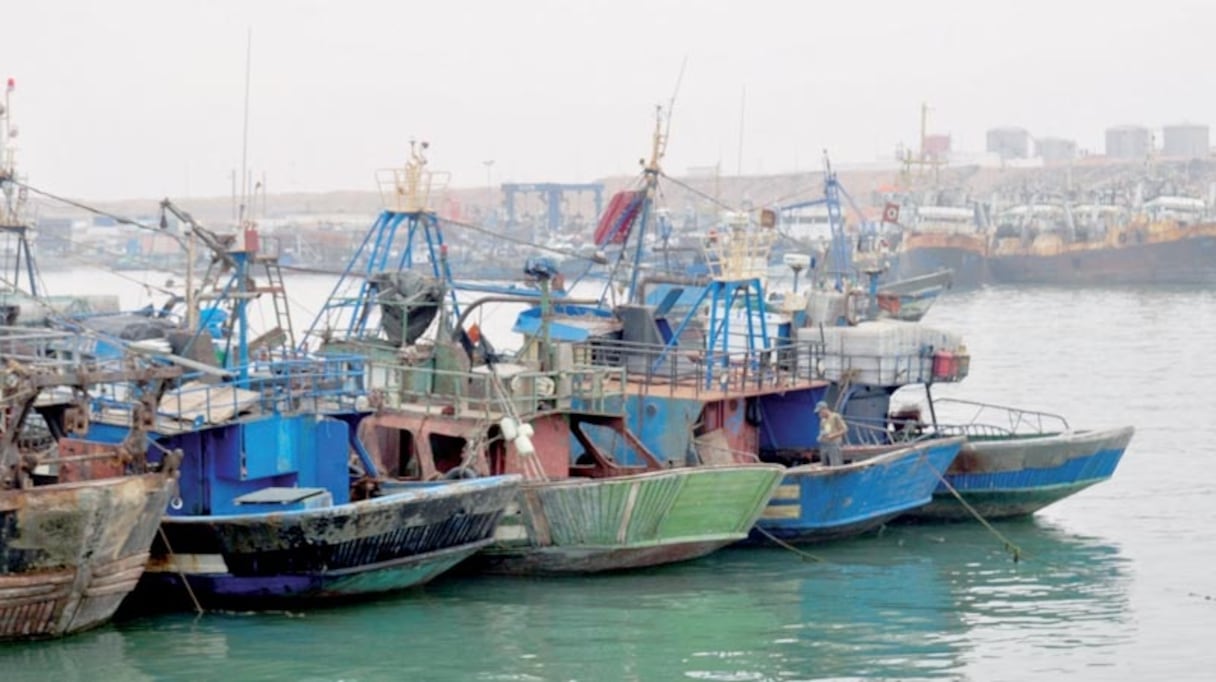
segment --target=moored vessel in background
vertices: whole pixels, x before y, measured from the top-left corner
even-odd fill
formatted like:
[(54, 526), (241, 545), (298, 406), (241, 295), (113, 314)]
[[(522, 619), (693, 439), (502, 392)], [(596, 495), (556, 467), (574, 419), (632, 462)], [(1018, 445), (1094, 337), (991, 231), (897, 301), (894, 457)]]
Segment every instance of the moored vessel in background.
[(898, 258), (898, 275), (900, 279), (916, 278), (943, 271), (950, 271), (952, 286), (959, 289), (971, 289), (981, 286), (988, 281), (987, 269), (989, 233), (977, 219), (978, 206), (915, 205), (902, 212), (911, 215), (906, 219), (901, 233)]
[(1102, 285), (1111, 284), (1166, 284), (1195, 285), (1216, 283), (1216, 223), (1203, 201), (1192, 197), (1161, 196), (1146, 202), (1138, 212), (1112, 206), (1075, 207), (1056, 204), (1048, 214), (1041, 211), (1012, 214), (1002, 220), (990, 249), (989, 270), (992, 282), (998, 284)]

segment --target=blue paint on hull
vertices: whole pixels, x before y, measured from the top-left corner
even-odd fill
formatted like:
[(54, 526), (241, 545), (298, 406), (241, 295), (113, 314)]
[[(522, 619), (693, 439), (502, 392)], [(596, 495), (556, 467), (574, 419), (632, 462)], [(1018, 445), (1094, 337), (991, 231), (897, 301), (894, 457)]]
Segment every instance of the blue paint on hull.
[[(1011, 471), (947, 474), (946, 479), (983, 518), (994, 519), (1030, 515), (1051, 504), (1108, 479), (1113, 475), (1125, 451), (1125, 446), (1106, 448), (1087, 456), (1075, 457), (1055, 467), (1033, 468)], [(944, 485), (939, 485), (933, 496), (933, 502), (909, 515), (911, 519), (933, 521), (967, 520), (974, 517)]]
[[(865, 460), (839, 467), (808, 465), (793, 468), (786, 475), (757, 526), (769, 534), (788, 542), (803, 543), (836, 539), (865, 532), (902, 513), (929, 503), (939, 479), (939, 472), (944, 472), (958, 454), (963, 442), (960, 437), (915, 446), (875, 456)], [(750, 540), (758, 543), (767, 541), (763, 533), (753, 530)]]

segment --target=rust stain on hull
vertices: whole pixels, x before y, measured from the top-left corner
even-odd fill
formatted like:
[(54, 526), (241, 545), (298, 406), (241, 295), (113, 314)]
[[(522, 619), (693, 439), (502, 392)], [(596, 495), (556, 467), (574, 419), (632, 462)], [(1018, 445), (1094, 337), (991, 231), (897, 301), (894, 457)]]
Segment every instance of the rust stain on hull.
[(146, 475), (0, 491), (0, 640), (55, 637), (87, 629), (106, 623), (138, 581), (147, 560), (149, 550), (172, 487), (172, 478), (161, 474)]

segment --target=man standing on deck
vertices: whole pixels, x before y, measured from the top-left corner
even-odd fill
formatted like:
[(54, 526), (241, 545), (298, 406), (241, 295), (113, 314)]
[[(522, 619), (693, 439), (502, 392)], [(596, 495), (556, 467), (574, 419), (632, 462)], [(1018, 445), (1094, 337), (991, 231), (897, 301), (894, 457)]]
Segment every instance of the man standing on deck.
[(843, 464), (843, 455), (841, 449), (841, 445), (847, 432), (847, 426), (842, 416), (829, 408), (826, 402), (820, 400), (814, 409), (820, 418), (818, 442), (821, 463), (827, 466), (838, 466)]

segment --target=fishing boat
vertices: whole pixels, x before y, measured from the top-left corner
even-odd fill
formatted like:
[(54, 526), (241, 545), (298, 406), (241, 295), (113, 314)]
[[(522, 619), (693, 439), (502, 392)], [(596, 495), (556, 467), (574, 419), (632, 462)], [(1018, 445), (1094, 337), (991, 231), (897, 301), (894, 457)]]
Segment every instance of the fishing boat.
[(1056, 204), (1044, 206), (1024, 205), (1011, 208), (1003, 214), (990, 253), (989, 267), (994, 284), (1210, 284), (1216, 280), (1216, 224), (1203, 200), (1182, 196), (1161, 196), (1146, 202), (1136, 211), (1095, 204), (1090, 208)]
[[(790, 466), (750, 539), (761, 544), (772, 538), (797, 544), (827, 541), (858, 535), (875, 529), (901, 515), (921, 509), (933, 501), (940, 474), (951, 466), (964, 443), (964, 438), (960, 436), (897, 446), (850, 446), (843, 448), (844, 465), (828, 467), (819, 462)], [(824, 499), (835, 500), (836, 504), (823, 504)]]
[[(426, 208), (431, 180), (422, 148), (413, 148), (406, 167), (387, 176), (390, 201), (305, 337), (325, 353), (355, 354), (368, 360), (368, 381), (378, 408), (359, 427), (372, 467), (397, 482), (386, 489), (412, 489), (435, 480), (521, 474), (525, 479), (491, 543), (474, 558), (474, 565), (486, 571), (517, 574), (584, 573), (638, 568), (697, 558), (745, 537), (776, 486), (782, 468), (755, 463), (698, 468), (671, 468), (627, 429), (622, 402), (622, 370), (584, 365), (544, 341), (532, 352), (515, 356), (497, 353), (468, 316), (485, 303), (535, 302), (510, 296), (488, 296), (468, 305), (457, 300), (438, 216)], [(557, 268), (532, 262), (520, 270), (535, 281), (546, 308)], [(397, 293), (443, 290), (440, 296), (386, 295), (385, 281), (415, 281), (426, 276), (432, 284), (393, 288)], [(434, 335), (421, 336), (434, 320)]]
[[(956, 458), (946, 467), (937, 468), (942, 477), (936, 482), (931, 505), (907, 512), (907, 517), (925, 519), (997, 518), (1029, 514), (1112, 476), (1133, 433), (1131, 426), (1101, 430), (1073, 431), (1064, 418), (1035, 411), (932, 396), (932, 386), (963, 381), (970, 371), (971, 358), (960, 336), (919, 323), (871, 321), (849, 326), (825, 326), (838, 316), (829, 313), (827, 319), (813, 320), (799, 332), (825, 342), (824, 375), (833, 385), (827, 399), (836, 405), (850, 426), (849, 442), (865, 445), (919, 444), (940, 439), (966, 438)], [(892, 397), (897, 390), (911, 386), (924, 387), (923, 407), (893, 408)]]
[[(396, 475), (406, 488), (429, 480), (519, 473), (526, 478), (493, 539), (471, 562), (472, 567), (485, 572), (523, 575), (585, 573), (632, 569), (694, 559), (745, 538), (772, 494), (783, 469), (754, 463), (672, 469), (642, 445), (627, 427), (613, 392), (621, 386), (618, 370), (573, 367), (552, 371), (532, 371), (510, 363), (482, 365), (476, 370), (443, 369), (442, 357), (459, 358), (463, 352), (458, 346), (440, 352), (437, 346), (433, 355), (422, 349), (420, 364), (393, 368), (372, 363), (373, 376), (385, 379), (381, 394), (388, 402), (362, 423), (361, 436), (379, 467)], [(612, 438), (632, 454), (629, 465), (619, 461), (596, 442)]]
[[(64, 353), (81, 344), (81, 336), (50, 331), (0, 327), (0, 355), (5, 363), (0, 399), (0, 641), (63, 636), (107, 623), (136, 584), (143, 572), (161, 515), (176, 487), (180, 453), (168, 453), (155, 464), (148, 463), (144, 430), (146, 411), (137, 412), (118, 443), (108, 444), (66, 439), (69, 433), (82, 433), (88, 420), (90, 392), (109, 382), (134, 382), (155, 395), (157, 385), (179, 373), (164, 367), (140, 366), (133, 357), (109, 364), (81, 361)], [(31, 428), (35, 418), (40, 422), (38, 429)]]
[[(843, 537), (877, 527), (900, 511), (926, 504), (939, 474), (958, 451), (961, 441), (936, 443), (924, 448), (896, 448), (888, 455), (833, 468), (818, 462), (819, 424), (812, 407), (828, 393), (822, 341), (799, 336), (787, 316), (774, 314), (765, 297), (769, 250), (776, 238), (773, 215), (761, 215), (758, 220), (733, 220), (711, 241), (711, 275), (706, 282), (668, 280), (663, 299), (655, 306), (641, 297), (644, 278), (635, 267), (625, 304), (563, 304), (526, 310), (516, 319), (515, 330), (530, 340), (551, 339), (579, 361), (592, 366), (625, 368), (623, 396), (630, 426), (653, 452), (667, 453), (672, 467), (764, 461), (786, 465), (781, 485), (759, 520), (756, 533), (765, 534), (774, 526), (786, 537), (802, 542)], [(619, 240), (641, 254), (664, 145), (660, 126), (656, 126), (652, 153), (636, 195), (625, 206), (640, 202), (635, 211), (606, 212), (597, 234), (604, 240)], [(627, 453), (610, 450), (617, 461), (627, 461)]]
[(944, 479), (934, 492), (932, 503), (911, 512), (906, 517), (913, 520), (940, 521), (969, 520), (977, 514), (988, 520), (1031, 515), (1047, 506), (1110, 478), (1114, 473), (1134, 433), (1133, 426), (1094, 430), (1074, 430), (1060, 415), (955, 399), (937, 399), (933, 405), (936, 412), (956, 408), (955, 413), (971, 414), (958, 422), (939, 422), (929, 430), (914, 421), (918, 416), (906, 413), (895, 418), (892, 425), (900, 431), (921, 430), (924, 435), (961, 435), (967, 439), (960, 454), (945, 472)]
[[(361, 453), (354, 437), (358, 422), (367, 412), (363, 358), (348, 356), (311, 357), (296, 350), (282, 279), (273, 255), (260, 252), (256, 228), (247, 225), (237, 239), (220, 237), (199, 225), (188, 215), (167, 202), (164, 207), (190, 224), (190, 234), (213, 250), (214, 261), (197, 288), (188, 287), (189, 297), (212, 305), (189, 316), (186, 329), (196, 329), (189, 351), (180, 356), (167, 347), (147, 351), (192, 370), (159, 401), (150, 436), (160, 448), (184, 452), (180, 490), (161, 525), (162, 532), (135, 595), (134, 609), (190, 605), (202, 609), (278, 608), (346, 600), (419, 585), (448, 570), (492, 541), (496, 524), (519, 488), (519, 476), (500, 476), (407, 490), (384, 490), (378, 483), (375, 466), (363, 466), (358, 476), (350, 474), (351, 453)], [(276, 326), (253, 338), (248, 320), (256, 300), (269, 298)], [(92, 432), (104, 439), (109, 424), (128, 407), (118, 401), (108, 405)]]
[[(988, 282), (988, 252), (990, 232), (980, 218), (984, 214), (980, 207), (949, 204), (926, 203), (907, 205), (904, 210), (894, 209), (894, 214), (907, 213), (908, 217), (904, 218), (899, 248), (898, 276), (907, 279), (919, 278), (944, 271), (951, 273), (951, 285), (963, 290), (977, 288)], [(888, 204), (889, 212), (898, 204)]]

